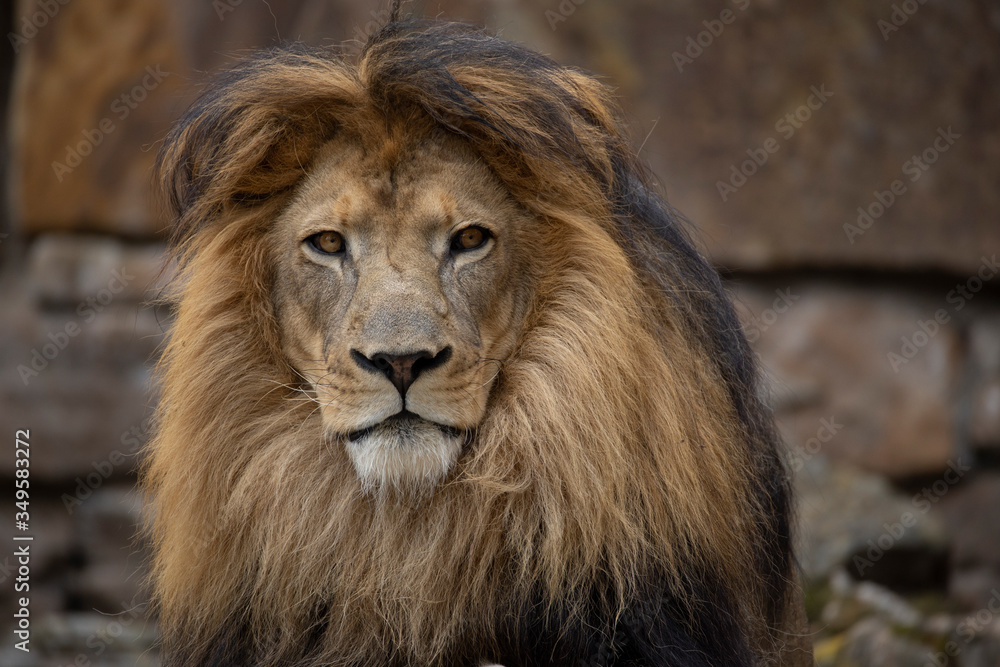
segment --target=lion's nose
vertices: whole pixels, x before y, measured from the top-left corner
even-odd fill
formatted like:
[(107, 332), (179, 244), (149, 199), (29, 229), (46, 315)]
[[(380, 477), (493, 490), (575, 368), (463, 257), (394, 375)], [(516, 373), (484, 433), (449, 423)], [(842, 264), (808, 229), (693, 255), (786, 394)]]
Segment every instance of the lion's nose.
[(436, 354), (425, 350), (403, 355), (380, 352), (368, 356), (353, 348), (350, 353), (355, 362), (362, 368), (369, 371), (385, 375), (396, 388), (400, 395), (404, 396), (417, 377), (425, 371), (441, 366), (450, 358), (452, 351), (451, 346), (447, 346)]

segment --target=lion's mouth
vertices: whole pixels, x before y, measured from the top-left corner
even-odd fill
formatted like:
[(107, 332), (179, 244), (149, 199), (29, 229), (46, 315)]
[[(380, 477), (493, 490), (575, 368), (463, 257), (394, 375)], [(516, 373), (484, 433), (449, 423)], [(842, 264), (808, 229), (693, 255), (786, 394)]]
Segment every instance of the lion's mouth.
[[(463, 438), (463, 431), (455, 427), (441, 424), (427, 420), (414, 413), (404, 409), (382, 421), (362, 429), (350, 432), (347, 436), (349, 442), (355, 443), (370, 435), (377, 430), (388, 428), (398, 432), (405, 439), (407, 432), (413, 431), (421, 424), (427, 424), (435, 426), (446, 435), (456, 438)], [(464, 439), (468, 439), (467, 432)]]

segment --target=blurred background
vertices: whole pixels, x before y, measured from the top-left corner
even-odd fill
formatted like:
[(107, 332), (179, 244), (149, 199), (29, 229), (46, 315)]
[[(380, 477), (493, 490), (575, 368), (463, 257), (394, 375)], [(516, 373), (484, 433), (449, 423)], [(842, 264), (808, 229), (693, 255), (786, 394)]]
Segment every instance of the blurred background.
[[(633, 139), (669, 201), (696, 224), (698, 240), (729, 281), (752, 342), (763, 359), (798, 491), (800, 557), (820, 665), (1000, 666), (1000, 6), (992, 0), (844, 0), (833, 2), (774, 0), (435, 0), (406, 4), (412, 14), (469, 21), (598, 74), (617, 89), (632, 122)], [(150, 371), (171, 316), (145, 304), (157, 294), (167, 221), (151, 195), (151, 165), (165, 132), (211, 75), (251, 50), (289, 40), (336, 46), (353, 55), (388, 15), (385, 2), (222, 0), (21, 0), (0, 15), (0, 102), (6, 115), (0, 253), (0, 432), (9, 444), (0, 458), (0, 482), (11, 499), (16, 478), (15, 431), (30, 428), (30, 526), (18, 531), (13, 499), (2, 506), (0, 565), (0, 665), (156, 665), (155, 620), (144, 617), (143, 548), (133, 540), (141, 503), (132, 486), (154, 401)], [(17, 578), (14, 535), (30, 535), (30, 654), (16, 649)]]

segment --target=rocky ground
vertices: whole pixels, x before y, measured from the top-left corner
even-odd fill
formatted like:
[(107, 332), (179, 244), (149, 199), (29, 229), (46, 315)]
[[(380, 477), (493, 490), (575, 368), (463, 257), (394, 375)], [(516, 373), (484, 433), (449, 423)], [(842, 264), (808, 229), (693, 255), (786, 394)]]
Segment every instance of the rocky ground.
[[(994, 508), (1000, 476), (981, 477), (966, 489), (957, 488), (944, 511), (921, 514), (922, 501), (934, 495), (918, 492), (907, 498), (877, 476), (841, 468), (824, 459), (815, 459), (798, 479), (802, 537), (801, 560), (808, 575), (805, 596), (812, 628), (816, 663), (827, 667), (873, 666), (927, 667), (934, 666), (985, 667), (1000, 664), (1000, 590), (990, 575), (977, 568), (955, 572), (954, 566), (961, 558), (948, 536), (955, 531), (947, 522), (960, 520), (956, 513), (976, 512), (989, 493)], [(979, 536), (995, 543), (995, 533)]]

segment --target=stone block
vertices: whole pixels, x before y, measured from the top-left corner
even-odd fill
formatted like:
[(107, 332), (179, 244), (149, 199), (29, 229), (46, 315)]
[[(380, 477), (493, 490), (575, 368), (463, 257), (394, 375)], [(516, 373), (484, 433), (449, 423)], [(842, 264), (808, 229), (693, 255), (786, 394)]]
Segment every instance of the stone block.
[[(600, 73), (618, 88), (633, 119), (635, 141), (675, 205), (699, 225), (711, 256), (730, 268), (767, 269), (805, 266), (934, 267), (965, 273), (977, 270), (983, 249), (1000, 247), (1000, 227), (986, 211), (1000, 210), (1000, 127), (981, 120), (1000, 115), (1000, 91), (983, 83), (995, 77), (1000, 48), (993, 31), (997, 11), (966, 0), (945, 5), (923, 4), (900, 25), (893, 24), (893, 7), (885, 3), (820, 5), (760, 2), (668, 3), (632, 0), (611, 4), (566, 2), (549, 6), (501, 0), (480, 3), (416, 0), (405, 7), (412, 14), (484, 22), (561, 61)], [(387, 17), (386, 8), (320, 0), (280, 3), (187, 0), (138, 3), (96, 0), (67, 4), (19, 45), (12, 104), (12, 204), (25, 230), (102, 230), (146, 237), (163, 232), (163, 216), (150, 197), (150, 170), (157, 145), (212, 71), (233, 64), (233, 56), (292, 37), (310, 44), (343, 45), (350, 56)], [(36, 9), (32, 0), (19, 2), (15, 28)]]
[(770, 380), (779, 425), (790, 446), (792, 458), (807, 460), (818, 453), (896, 478), (939, 474), (961, 452), (956, 443), (956, 386), (961, 370), (959, 334), (954, 322), (955, 313), (947, 310), (944, 296), (938, 301), (888, 287), (862, 288), (829, 283), (801, 282), (793, 285), (771, 284), (743, 285), (736, 295), (749, 338), (757, 350)]
[[(125, 475), (134, 467), (138, 450), (148, 431), (148, 417), (152, 409), (151, 366), (163, 337), (163, 328), (152, 311), (135, 304), (112, 304), (100, 313), (68, 311), (37, 313), (23, 298), (0, 304), (0, 318), (10, 314), (11, 327), (0, 330), (0, 431), (12, 434), (19, 429), (30, 429), (32, 481), (62, 484), (68, 494), (75, 494), (77, 485), (89, 488), (102, 485), (105, 478)], [(0, 459), (0, 475), (13, 475), (14, 457)]]
[[(1000, 512), (1000, 473), (993, 471), (979, 474), (966, 485), (943, 498), (942, 502), (952, 554), (951, 595), (965, 608), (971, 610), (986, 606), (993, 597), (993, 591), (1000, 591)], [(999, 609), (999, 601), (992, 604)]]
[(51, 308), (55, 306), (95, 310), (99, 306), (106, 306), (113, 302), (138, 303), (155, 298), (161, 291), (169, 274), (165, 269), (165, 247), (157, 245), (128, 245), (115, 238), (56, 233), (42, 235), (31, 244), (28, 257), (28, 279), (33, 298), (43, 306)]
[(849, 466), (832, 462), (822, 455), (818, 455), (800, 468), (795, 475), (798, 538), (797, 555), (807, 582), (822, 582), (832, 573), (842, 568), (856, 579), (875, 579), (907, 588), (934, 572), (947, 550), (946, 535), (939, 516), (930, 504), (924, 505), (892, 488), (883, 478)]
[(970, 328), (969, 345), (971, 380), (969, 418), (969, 439), (972, 446), (979, 449), (995, 451), (1000, 450), (1000, 316), (992, 308), (973, 321)]
[(77, 508), (75, 525), (76, 535), (83, 557), (83, 568), (74, 576), (72, 584), (73, 593), (99, 609), (117, 609), (137, 606), (148, 602), (144, 588), (146, 552), (141, 548), (138, 533), (142, 520), (141, 496), (135, 488), (116, 485), (97, 490)]

